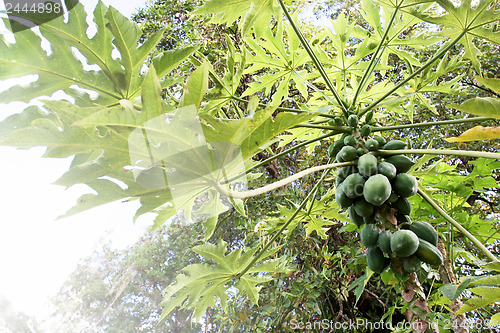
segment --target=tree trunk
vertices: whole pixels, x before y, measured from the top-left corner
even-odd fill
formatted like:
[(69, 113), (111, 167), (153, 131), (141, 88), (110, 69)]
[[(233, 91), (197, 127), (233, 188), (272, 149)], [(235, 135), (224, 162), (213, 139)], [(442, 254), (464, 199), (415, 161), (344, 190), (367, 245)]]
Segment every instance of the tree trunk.
[[(444, 264), (439, 267), (440, 276), (445, 284), (450, 283), (457, 284), (458, 282), (454, 274), (451, 261), (446, 252), (446, 248), (442, 239), (439, 239), (438, 246), (439, 250), (443, 256), (444, 260)], [(453, 327), (455, 333), (469, 333), (469, 327), (465, 313), (460, 315), (452, 315), (451, 319), (451, 323)], [(450, 309), (455, 313), (462, 305), (461, 297), (459, 297), (450, 305)]]

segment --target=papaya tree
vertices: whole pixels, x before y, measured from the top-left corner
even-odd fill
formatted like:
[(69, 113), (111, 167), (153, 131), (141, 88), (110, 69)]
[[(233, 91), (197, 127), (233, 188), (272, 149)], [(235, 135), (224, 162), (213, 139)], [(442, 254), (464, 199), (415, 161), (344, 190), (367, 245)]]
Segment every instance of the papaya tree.
[[(497, 127), (474, 126), (455, 138), (440, 137), (441, 126), (471, 126), (500, 118), (498, 78), (483, 76), (478, 43), (500, 43), (497, 27), (499, 17), (496, 1), (398, 0), (362, 1), (356, 23), (342, 13), (316, 34), (305, 34), (306, 28), (284, 0), (206, 1), (190, 15), (208, 15), (211, 23), (237, 26), (241, 44), (226, 38), (227, 54), (221, 70), (219, 59), (210, 59), (195, 45), (166, 51), (149, 58), (166, 31), (163, 27), (143, 40), (141, 29), (114, 9), (99, 2), (92, 16), (97, 33), (87, 36), (87, 15), (80, 4), (67, 0), (68, 16), (40, 23), (40, 34), (12, 25), (15, 40), (0, 39), (0, 80), (31, 75), (37, 78), (28, 85), (16, 85), (0, 94), (1, 102), (24, 101), (62, 91), (68, 98), (44, 102), (42, 107), (30, 106), (0, 123), (0, 144), (24, 148), (46, 146), (45, 158), (74, 157), (70, 168), (56, 183), (67, 187), (83, 183), (91, 188), (65, 216), (118, 200), (138, 200), (141, 205), (134, 217), (153, 212), (155, 229), (175, 217), (202, 226), (204, 242), (190, 248), (201, 262), (186, 266), (165, 290), (162, 320), (179, 307), (190, 312), (194, 321), (206, 318), (208, 309), (232, 310), (239, 299), (258, 305), (262, 295), (294, 274), (293, 269), (300, 266), (302, 282), (307, 275), (299, 254), (286, 247), (301, 233), (306, 240), (321, 240), (328, 244), (340, 235), (361, 239), (361, 246), (351, 244), (347, 270), (335, 271), (335, 264), (345, 263), (326, 247), (314, 274), (333, 275), (340, 291), (354, 290), (357, 302), (371, 281), (389, 286), (396, 304), (385, 304), (376, 293), (371, 292), (385, 311), (376, 320), (385, 324), (408, 323), (413, 331), (422, 332), (453, 328), (457, 333), (484, 329), (469, 325), (470, 320), (489, 313), (486, 323), (494, 324), (500, 317), (492, 312), (499, 298), (498, 221), (473, 211), (468, 200), (474, 192), (495, 196), (500, 154), (494, 151), (477, 151), (455, 143), (500, 138)], [(477, 85), (486, 87), (494, 95), (469, 99), (445, 107), (460, 116), (437, 121), (418, 118), (418, 110), (436, 111), (431, 98), (451, 96), (467, 97), (467, 90), (460, 83), (460, 71), (467, 63), (475, 73)], [(212, 239), (221, 215), (231, 211), (249, 219), (247, 236), (231, 246), (223, 239)], [(257, 222), (245, 204), (251, 198), (275, 193), (285, 186), (286, 200)], [(412, 148), (408, 139), (420, 128), (432, 128), (435, 140), (445, 139), (449, 146)], [(277, 182), (266, 178), (261, 187), (252, 187), (264, 178), (261, 168), (291, 156), (297, 157)], [(267, 328), (273, 331), (307, 327), (289, 311)], [(196, 69), (186, 78), (168, 74), (185, 61)], [(470, 167), (464, 173), (449, 157), (471, 157)], [(308, 309), (307, 323), (320, 320), (323, 311)], [(343, 318), (343, 302), (339, 302), (340, 316), (326, 318), (331, 328)], [(477, 268), (477, 275), (463, 273), (454, 266)], [(348, 270), (355, 271), (346, 288), (340, 288)], [(473, 246), (470, 252), (459, 246), (464, 243)], [(50, 44), (50, 52), (41, 47), (42, 41)], [(269, 156), (263, 160), (256, 157), (264, 151)], [(243, 76), (251, 77), (241, 90)], [(462, 304), (462, 292), (471, 299)]]

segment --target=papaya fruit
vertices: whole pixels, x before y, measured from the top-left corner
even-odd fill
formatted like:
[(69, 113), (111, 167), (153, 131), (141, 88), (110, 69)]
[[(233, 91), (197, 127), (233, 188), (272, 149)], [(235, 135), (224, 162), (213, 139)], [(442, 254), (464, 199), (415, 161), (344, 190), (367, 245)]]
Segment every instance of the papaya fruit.
[(365, 121), (366, 123), (370, 123), (371, 122), (373, 118), (374, 113), (372, 110), (370, 111), (367, 113), (366, 113), (365, 117)]
[(373, 139), (367, 139), (365, 143), (365, 147), (370, 151), (377, 151), (379, 147), (379, 144), (377, 140)]
[(384, 271), (387, 266), (387, 261), (382, 252), (378, 247), (372, 247), (374, 248), (369, 248), (366, 253), (367, 266), (373, 271), (380, 274)]
[(337, 155), (337, 159), (338, 158), (340, 154), (340, 158), (347, 162), (347, 161), (351, 161), (357, 158), (357, 153), (356, 148), (355, 148), (351, 146), (344, 146), (339, 152)]
[(398, 230), (391, 236), (390, 243), (392, 253), (398, 257), (408, 257), (415, 253), (419, 246), (419, 239), (416, 234), (409, 230)]
[(374, 139), (379, 142), (379, 147), (383, 147), (386, 143), (386, 142), (385, 138), (384, 138), (380, 136), (377, 135), (373, 136), (373, 138)]
[(327, 152), (329, 157), (334, 158), (335, 158), (336, 154), (340, 151), (335, 148), (335, 143), (332, 143), (328, 148)]
[(335, 158), (336, 162), (340, 163), (342, 162), (346, 162), (343, 157), (343, 153), (342, 155), (340, 151), (336, 154)]
[(395, 202), (399, 199), (399, 197), (396, 193), (392, 192), (391, 193), (391, 194), (389, 198), (388, 198), (386, 202), (391, 204)]
[(376, 246), (379, 236), (380, 231), (378, 227), (374, 224), (366, 224), (363, 228), (360, 233), (360, 239), (362, 243), (365, 247), (370, 248)]
[(416, 221), (411, 224), (410, 229), (412, 231), (421, 239), (425, 240), (430, 243), (434, 246), (437, 246), (438, 238), (438, 234), (435, 228), (430, 224), (426, 222), (422, 221)]
[(342, 187), (345, 194), (350, 198), (355, 198), (360, 196), (363, 195), (363, 190), (365, 182), (365, 180), (361, 174), (357, 173), (353, 173), (346, 178), (342, 184)]
[(392, 233), (386, 229), (379, 234), (378, 243), (379, 248), (385, 253), (388, 254), (392, 253), (391, 252), (390, 242), (392, 235)]
[(389, 180), (393, 180), (396, 177), (397, 171), (396, 167), (392, 164), (387, 162), (382, 162), (377, 166), (378, 172), (378, 173), (382, 174), (388, 178)]
[(381, 174), (377, 174), (372, 176), (365, 182), (363, 191), (363, 195), (366, 201), (376, 206), (380, 206), (390, 197), (391, 193), (391, 185), (387, 177)]
[(369, 177), (377, 173), (377, 158), (373, 155), (369, 154), (365, 154), (360, 157), (358, 161), (358, 165), (359, 173), (365, 177)]
[(342, 188), (343, 184), (338, 185), (335, 192), (335, 199), (337, 203), (341, 208), (345, 209), (352, 205), (354, 200), (348, 197), (344, 192)]
[(403, 262), (403, 267), (406, 272), (411, 273), (415, 273), (420, 270), (421, 266), (421, 261), (417, 256), (413, 255), (412, 256), (405, 258)]
[(366, 124), (362, 126), (360, 130), (360, 135), (364, 137), (368, 137), (371, 133), (371, 126), (367, 124)]
[(364, 149), (360, 147), (361, 148), (357, 148), (357, 152), (358, 156), (360, 156), (364, 154), (365, 154), (365, 153)]
[(428, 264), (433, 265), (443, 265), (443, 258), (441, 253), (438, 248), (425, 240), (420, 239), (418, 248), (416, 254), (420, 260)]
[(337, 176), (335, 181), (336, 183), (337, 188), (339, 185), (341, 185), (345, 178), (340, 178), (342, 177)]
[(400, 140), (394, 140), (387, 142), (384, 146), (383, 144), (382, 150), (398, 150), (405, 149), (407, 146), (408, 145), (404, 142)]
[(338, 177), (342, 177), (344, 179), (351, 174), (359, 172), (357, 167), (352, 165), (347, 165), (349, 166), (344, 166), (339, 168), (338, 171)]
[(355, 137), (351, 135), (347, 136), (344, 140), (344, 144), (347, 146), (355, 146), (357, 143), (357, 141)]
[(416, 194), (418, 190), (418, 184), (416, 178), (412, 175), (404, 173), (399, 173), (396, 177), (394, 181), (394, 190), (399, 196), (404, 197), (408, 197), (412, 196)]
[(338, 116), (333, 119), (335, 124), (335, 126), (341, 126), (343, 125), (343, 121), (341, 117)]
[(353, 114), (352, 114), (348, 116), (347, 122), (348, 126), (353, 127), (353, 128), (357, 127), (359, 120), (357, 115)]
[(373, 215), (374, 211), (374, 206), (367, 202), (366, 201), (363, 197), (360, 197), (355, 200), (353, 204), (355, 210), (357, 214), (363, 217), (368, 217)]
[(386, 159), (386, 162), (393, 164), (396, 168), (398, 173), (405, 173), (410, 170), (414, 163), (411, 159), (406, 156), (402, 155), (395, 155)]
[(396, 213), (396, 218), (398, 222), (398, 224), (404, 224), (404, 223), (408, 224), (408, 228), (406, 229), (409, 229), (409, 225), (413, 224), (412, 223), (411, 219), (409, 215), (397, 214)]
[(348, 209), (348, 215), (350, 219), (358, 228), (364, 224), (364, 219), (356, 213), (353, 206), (351, 205)]
[(410, 214), (412, 210), (412, 206), (410, 202), (407, 198), (403, 197), (400, 197), (394, 204), (393, 202), (393, 206), (398, 212), (399, 213), (405, 215), (410, 215)]
[(363, 220), (365, 224), (374, 224), (376, 223), (375, 219), (373, 215), (367, 217), (363, 217)]

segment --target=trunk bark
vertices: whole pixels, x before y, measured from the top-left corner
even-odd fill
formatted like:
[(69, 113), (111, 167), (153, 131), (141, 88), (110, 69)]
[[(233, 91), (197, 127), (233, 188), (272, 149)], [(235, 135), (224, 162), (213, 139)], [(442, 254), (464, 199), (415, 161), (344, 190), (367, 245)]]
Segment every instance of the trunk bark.
[[(443, 266), (439, 267), (440, 276), (445, 284), (450, 283), (457, 284), (458, 282), (452, 268), (452, 263), (446, 252), (446, 248), (442, 239), (439, 239), (438, 244), (438, 248), (444, 259), (445, 257)], [(469, 333), (469, 327), (467, 319), (465, 313), (460, 315), (452, 315), (451, 319), (452, 319), (451, 323), (455, 333)], [(450, 309), (455, 313), (462, 305), (461, 297), (459, 297), (450, 305)]]

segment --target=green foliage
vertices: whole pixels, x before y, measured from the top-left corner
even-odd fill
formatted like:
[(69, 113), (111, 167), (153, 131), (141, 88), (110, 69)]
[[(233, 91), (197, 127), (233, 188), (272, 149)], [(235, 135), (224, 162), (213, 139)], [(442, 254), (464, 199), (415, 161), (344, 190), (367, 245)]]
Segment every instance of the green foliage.
[[(245, 294), (253, 303), (258, 304), (260, 288), (256, 285), (269, 281), (271, 277), (257, 273), (278, 273), (287, 271), (280, 266), (279, 260), (273, 259), (268, 260), (251, 268), (247, 272), (242, 271), (252, 260), (254, 255), (258, 248), (254, 248), (244, 252), (239, 249), (227, 254), (227, 243), (219, 241), (217, 245), (207, 244), (195, 246), (192, 250), (196, 253), (213, 262), (215, 265), (205, 264), (193, 264), (182, 269), (183, 273), (177, 276), (175, 282), (165, 290), (164, 310), (162, 315), (163, 319), (175, 308), (179, 306), (186, 309), (193, 309), (194, 317), (200, 319), (208, 307), (213, 307), (216, 301), (220, 301), (222, 309), (227, 310), (227, 289), (234, 286), (240, 293)], [(262, 255), (260, 259), (264, 259), (275, 253), (277, 249)]]

